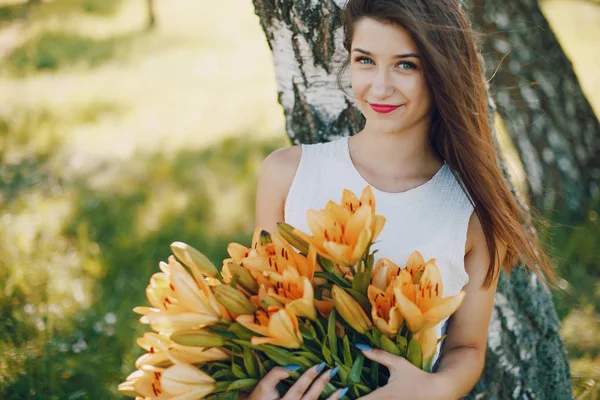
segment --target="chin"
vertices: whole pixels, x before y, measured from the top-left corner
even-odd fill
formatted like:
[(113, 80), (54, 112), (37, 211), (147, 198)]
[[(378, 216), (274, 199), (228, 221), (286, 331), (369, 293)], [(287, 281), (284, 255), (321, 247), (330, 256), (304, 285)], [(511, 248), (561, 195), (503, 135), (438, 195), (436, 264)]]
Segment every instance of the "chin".
[(406, 126), (406, 124), (391, 120), (387, 121), (375, 120), (372, 125), (374, 129), (382, 133), (389, 134), (393, 134), (403, 130)]

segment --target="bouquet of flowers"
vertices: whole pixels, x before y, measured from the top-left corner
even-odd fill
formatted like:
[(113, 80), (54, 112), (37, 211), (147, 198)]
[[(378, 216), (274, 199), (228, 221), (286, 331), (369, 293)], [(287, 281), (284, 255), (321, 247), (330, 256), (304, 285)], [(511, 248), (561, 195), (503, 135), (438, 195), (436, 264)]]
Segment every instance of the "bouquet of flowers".
[(323, 361), (331, 368), (337, 368), (338, 373), (327, 385), (323, 394), (328, 396), (339, 387), (348, 387), (345, 397), (353, 399), (373, 391), (387, 382), (390, 371), (367, 359), (353, 344), (362, 343), (404, 357), (416, 366), (429, 372), (437, 345), (443, 338), (437, 338), (435, 326), (458, 308), (464, 297), (464, 291), (455, 296), (442, 298), (443, 284), (435, 259), (426, 260), (415, 250), (404, 269), (384, 257), (375, 262), (372, 245), (384, 227), (385, 217), (375, 213), (375, 199), (368, 185), (359, 197), (345, 189), (340, 205), (330, 200), (324, 209), (306, 212), (310, 235), (284, 223), (278, 224), (278, 232), (255, 231), (249, 248), (233, 242), (227, 248), (230, 258), (225, 259), (220, 271), (201, 252), (181, 242), (171, 244), (173, 255), (159, 265), (162, 272), (153, 275), (146, 290), (147, 298), (153, 307), (135, 307), (134, 312), (142, 314), (141, 321), (155, 332), (147, 332), (137, 343), (148, 352), (135, 361), (137, 369), (118, 388), (124, 395), (146, 399), (236, 399), (240, 391), (251, 392), (261, 378), (275, 365), (299, 365), (301, 369), (293, 373), (280, 390), (286, 390), (304, 370)]

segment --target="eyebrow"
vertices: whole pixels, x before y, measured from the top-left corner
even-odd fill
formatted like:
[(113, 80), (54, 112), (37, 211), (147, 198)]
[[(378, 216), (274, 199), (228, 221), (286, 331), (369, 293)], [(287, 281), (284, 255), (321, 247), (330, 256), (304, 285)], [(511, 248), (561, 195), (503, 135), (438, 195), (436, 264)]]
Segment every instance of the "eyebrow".
[[(406, 54), (401, 54), (393, 56), (395, 58), (405, 58), (410, 57), (419, 58), (420, 60), (420, 56), (418, 54), (414, 53), (404, 53)], [(365, 50), (359, 48), (355, 48), (351, 51), (356, 51), (370, 56), (373, 54)]]

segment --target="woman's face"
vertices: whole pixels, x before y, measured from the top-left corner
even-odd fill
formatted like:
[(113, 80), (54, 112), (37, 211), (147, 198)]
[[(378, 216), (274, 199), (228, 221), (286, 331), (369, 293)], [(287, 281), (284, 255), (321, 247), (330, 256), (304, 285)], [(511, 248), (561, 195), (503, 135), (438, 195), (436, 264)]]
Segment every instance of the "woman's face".
[(350, 66), (352, 89), (358, 106), (367, 119), (368, 129), (389, 133), (405, 131), (418, 125), (428, 125), (432, 103), (431, 95), (424, 77), (423, 66), (415, 43), (406, 30), (398, 25), (385, 24), (370, 18), (364, 18), (356, 22), (351, 47), (351, 62)]

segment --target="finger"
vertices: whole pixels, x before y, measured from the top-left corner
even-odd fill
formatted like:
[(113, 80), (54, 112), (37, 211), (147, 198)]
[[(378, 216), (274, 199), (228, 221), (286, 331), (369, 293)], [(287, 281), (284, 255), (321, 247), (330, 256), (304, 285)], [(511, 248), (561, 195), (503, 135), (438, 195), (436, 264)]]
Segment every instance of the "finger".
[(274, 367), (260, 380), (256, 388), (260, 389), (261, 391), (276, 390), (276, 386), (280, 381), (285, 379), (290, 376), (289, 372), (283, 367)]
[(301, 375), (296, 382), (292, 385), (283, 398), (283, 400), (295, 400), (300, 399), (314, 380), (324, 368), (326, 364), (325, 363), (321, 363), (310, 368)]
[(344, 387), (346, 388), (339, 389), (333, 393), (330, 397), (327, 398), (327, 400), (337, 400), (343, 398), (343, 396), (347, 393), (349, 388), (348, 387)]
[(371, 360), (376, 362), (387, 367), (391, 372), (399, 367), (403, 363), (409, 362), (403, 358), (379, 349), (372, 349), (370, 346), (362, 344), (357, 344), (356, 347), (360, 349), (365, 356)]
[(336, 375), (339, 370), (339, 367), (337, 367), (328, 371), (327, 371), (319, 376), (310, 387), (310, 388), (302, 398), (302, 400), (317, 400), (323, 391), (327, 383)]

